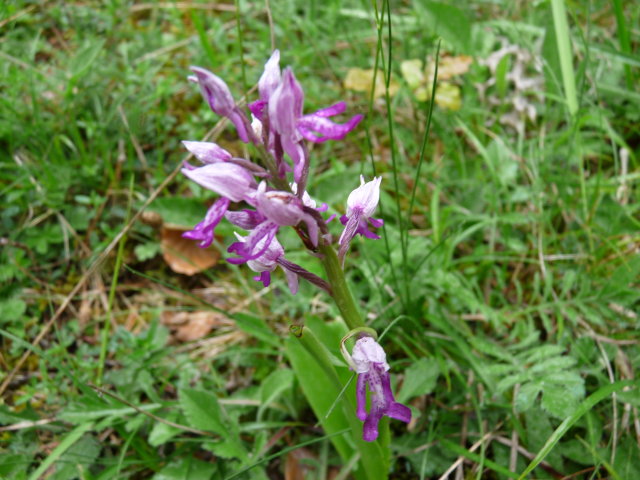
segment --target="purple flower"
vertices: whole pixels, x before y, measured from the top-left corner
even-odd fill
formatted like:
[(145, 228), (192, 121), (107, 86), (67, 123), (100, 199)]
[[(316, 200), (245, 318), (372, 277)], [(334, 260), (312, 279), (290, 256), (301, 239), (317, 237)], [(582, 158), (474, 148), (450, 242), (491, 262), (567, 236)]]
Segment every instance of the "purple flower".
[(250, 234), (242, 241), (236, 242), (229, 246), (228, 252), (237, 254), (240, 258), (232, 258), (227, 260), (231, 263), (238, 264), (257, 259), (265, 253), (274, 239), (280, 226), (297, 226), (301, 221), (305, 222), (310, 239), (314, 246), (318, 243), (318, 226), (314, 218), (303, 210), (303, 202), (296, 196), (288, 192), (280, 191), (266, 191), (266, 183), (261, 181), (254, 198), (257, 212), (247, 210), (243, 212), (228, 212), (227, 216), (231, 222), (246, 229), (251, 230)]
[[(261, 274), (253, 278), (254, 280), (262, 282), (265, 287), (269, 287), (271, 280), (270, 272), (274, 271), (278, 265), (284, 270), (291, 293), (295, 295), (298, 289), (298, 275), (286, 267), (289, 262), (284, 261), (284, 249), (275, 237), (269, 241), (264, 237), (257, 244), (255, 248), (263, 251), (263, 253), (254, 259), (246, 262), (250, 269)], [(235, 235), (242, 244), (246, 239), (237, 234)]]
[(345, 227), (338, 242), (340, 246), (339, 251), (339, 258), (343, 260), (352, 240), (356, 234), (360, 234), (368, 238), (375, 239), (379, 239), (380, 237), (368, 229), (368, 223), (377, 228), (383, 226), (383, 219), (376, 219), (371, 217), (376, 208), (379, 201), (381, 177), (377, 177), (370, 181), (365, 183), (363, 176), (360, 176), (361, 186), (352, 191), (347, 200), (347, 208), (346, 215), (342, 216), (340, 220)]
[(308, 115), (303, 115), (304, 94), (291, 69), (286, 68), (279, 85), (270, 95), (268, 102), (268, 109), (270, 128), (278, 135), (283, 150), (292, 159), (295, 182), (300, 182), (307, 162), (306, 153), (301, 143), (303, 138), (312, 142), (319, 143), (330, 139), (341, 140), (361, 121), (363, 115), (356, 115), (345, 124), (339, 124), (329, 120), (329, 117), (345, 112), (346, 104), (342, 102)]
[(188, 77), (199, 84), (203, 96), (214, 113), (228, 118), (235, 126), (239, 136), (243, 142), (248, 143), (250, 126), (247, 117), (240, 108), (238, 108), (234, 100), (228, 87), (224, 81), (206, 69), (194, 66), (190, 69), (195, 73), (195, 77)]
[[(221, 161), (217, 163), (210, 163), (202, 167), (197, 168), (187, 164), (182, 170), (183, 174), (200, 185), (217, 193), (222, 196), (209, 209), (203, 221), (197, 224), (193, 230), (184, 233), (182, 237), (200, 241), (199, 245), (202, 249), (210, 246), (214, 238), (214, 232), (215, 228), (226, 213), (231, 201), (236, 202), (244, 200), (251, 203), (255, 195), (256, 186), (252, 175), (245, 169), (237, 165)], [(194, 150), (201, 152), (205, 149), (204, 142), (185, 142), (192, 152), (197, 155)], [(216, 146), (220, 151), (227, 152)]]
[[(363, 337), (356, 341), (351, 358), (358, 376), (356, 389), (357, 401), (357, 415), (360, 420), (365, 422), (363, 429), (363, 439), (370, 442), (376, 440), (378, 436), (378, 424), (383, 415), (408, 423), (411, 419), (411, 410), (406, 406), (395, 401), (390, 385), (389, 366), (386, 361), (386, 354), (380, 345), (371, 337)], [(370, 392), (370, 412), (366, 412), (366, 396), (367, 384)]]
[(200, 240), (199, 247), (204, 248), (209, 247), (213, 241), (215, 228), (221, 219), (225, 214), (229, 205), (229, 199), (222, 197), (217, 200), (209, 209), (203, 221), (197, 224), (194, 229), (183, 233), (182, 237), (194, 240)]
[(266, 191), (266, 183), (262, 181), (258, 187), (256, 198), (258, 211), (273, 222), (280, 226), (295, 226), (303, 220), (307, 226), (309, 237), (313, 245), (316, 246), (318, 241), (318, 226), (314, 218), (303, 210), (304, 204), (302, 200), (292, 193), (281, 191)]

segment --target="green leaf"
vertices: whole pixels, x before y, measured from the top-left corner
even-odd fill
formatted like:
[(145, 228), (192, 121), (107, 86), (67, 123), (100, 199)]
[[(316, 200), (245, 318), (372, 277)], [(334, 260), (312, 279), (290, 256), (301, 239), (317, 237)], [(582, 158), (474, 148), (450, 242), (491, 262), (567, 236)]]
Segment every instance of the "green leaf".
[(471, 49), (471, 23), (469, 18), (464, 11), (455, 6), (443, 3), (435, 2), (416, 2), (416, 7), (419, 12), (420, 20), (426, 32), (440, 36), (460, 53), (470, 53)]
[(157, 198), (147, 209), (160, 215), (164, 223), (177, 228), (182, 228), (189, 229), (201, 221), (207, 211), (207, 207), (203, 201), (192, 197), (169, 197), (165, 198)]
[(422, 358), (406, 369), (404, 381), (401, 389), (397, 396), (397, 401), (403, 403), (414, 397), (431, 393), (435, 387), (440, 371), (438, 363), (435, 359)]
[(271, 373), (261, 384), (260, 391), (261, 404), (258, 411), (258, 420), (261, 420), (263, 411), (271, 405), (281, 394), (292, 386), (294, 379), (293, 371), (289, 369), (279, 369)]
[(160, 250), (160, 244), (157, 242), (149, 242), (142, 244), (138, 245), (134, 248), (134, 252), (136, 257), (139, 261), (145, 261), (153, 258), (157, 255)]
[(266, 323), (264, 319), (259, 317), (247, 314), (235, 314), (233, 318), (239, 328), (255, 338), (263, 341), (275, 347), (280, 348), (282, 343), (281, 338), (272, 331)]
[(0, 322), (4, 323), (16, 321), (20, 319), (26, 310), (26, 304), (23, 300), (16, 298), (10, 298), (8, 299), (0, 300)]
[(540, 384), (536, 382), (530, 382), (521, 386), (516, 397), (515, 404), (516, 411), (520, 413), (525, 412), (532, 408), (536, 399), (542, 388)]
[(245, 461), (247, 457), (246, 451), (240, 440), (236, 425), (224, 421), (217, 397), (211, 393), (199, 390), (185, 388), (180, 390), (179, 395), (179, 402), (182, 410), (190, 426), (201, 430), (210, 431), (221, 436), (224, 442), (218, 444), (207, 442), (206, 446), (221, 456), (225, 455)]
[[(148, 441), (151, 446), (156, 447), (165, 443), (178, 434), (182, 432), (182, 430), (162, 422), (156, 422), (150, 432), (148, 437)], [(166, 420), (176, 420), (176, 415), (170, 415)]]
[(228, 431), (222, 420), (220, 408), (217, 397), (211, 393), (198, 390), (185, 388), (180, 390), (179, 395), (179, 404), (190, 426), (197, 429), (213, 432), (223, 437), (228, 437)]
[(542, 407), (549, 413), (558, 418), (566, 418), (575, 412), (581, 399), (584, 395), (584, 386), (581, 384), (552, 384), (543, 386)]

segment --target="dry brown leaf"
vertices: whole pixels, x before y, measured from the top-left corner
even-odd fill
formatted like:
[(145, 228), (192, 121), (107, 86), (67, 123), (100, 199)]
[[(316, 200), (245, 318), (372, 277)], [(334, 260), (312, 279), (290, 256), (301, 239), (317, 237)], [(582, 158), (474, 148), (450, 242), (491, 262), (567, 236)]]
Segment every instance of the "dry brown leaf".
[(224, 325), (229, 325), (229, 321), (222, 315), (216, 312), (210, 311), (178, 312), (164, 311), (161, 315), (161, 323), (169, 327), (173, 332), (174, 337), (179, 341), (186, 342), (197, 340), (207, 335), (216, 327)]
[(170, 228), (164, 225), (161, 230), (161, 248), (164, 260), (174, 272), (191, 276), (215, 265), (220, 258), (220, 254), (217, 250), (200, 248), (194, 240), (187, 239), (182, 237), (184, 230)]
[(285, 462), (285, 480), (304, 480), (308, 477), (312, 470), (311, 466), (308, 464), (302, 463), (301, 460), (306, 460), (315, 459), (316, 457), (310, 450), (303, 448), (299, 448), (288, 453)]

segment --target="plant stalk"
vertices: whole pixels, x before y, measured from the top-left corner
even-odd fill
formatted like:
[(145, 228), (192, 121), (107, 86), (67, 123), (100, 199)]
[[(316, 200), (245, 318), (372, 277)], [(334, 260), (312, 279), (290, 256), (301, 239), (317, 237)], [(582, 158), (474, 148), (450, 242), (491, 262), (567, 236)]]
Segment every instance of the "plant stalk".
[(358, 309), (352, 295), (345, 278), (343, 269), (334, 249), (329, 245), (322, 245), (318, 249), (323, 256), (322, 261), (328, 280), (332, 290), (332, 296), (345, 322), (350, 330), (366, 326)]

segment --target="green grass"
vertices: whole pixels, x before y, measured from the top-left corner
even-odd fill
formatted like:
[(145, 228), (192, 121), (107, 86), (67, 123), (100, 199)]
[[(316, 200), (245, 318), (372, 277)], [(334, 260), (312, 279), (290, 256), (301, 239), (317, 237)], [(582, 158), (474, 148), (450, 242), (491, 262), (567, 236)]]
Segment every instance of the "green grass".
[[(161, 230), (141, 209), (158, 213), (168, 225), (191, 227), (212, 196), (175, 173), (185, 155), (179, 141), (211, 136), (238, 155), (246, 154), (230, 128), (221, 128), (187, 78), (189, 64), (207, 67), (226, 80), (237, 99), (255, 84), (274, 43), (305, 89), (305, 113), (345, 99), (350, 112), (366, 113), (366, 121), (344, 141), (315, 145), (309, 192), (341, 214), (359, 173), (383, 175), (384, 240), (355, 243), (347, 262), (351, 288), (370, 326), (383, 333), (397, 395), (414, 410), (411, 427), (391, 420), (391, 478), (437, 478), (449, 469), (460, 478), (637, 478), (640, 454), (637, 442), (640, 290), (640, 196), (638, 87), (640, 9), (631, 2), (344, 2), (269, 2), (274, 26), (271, 32), (264, 2), (111, 2), (6, 2), (0, 8), (0, 325), (0, 479), (283, 478), (285, 469), (306, 468), (307, 478), (360, 475), (362, 462), (350, 443), (348, 409), (354, 385), (347, 386), (345, 404), (333, 397), (310, 403), (304, 395), (315, 383), (292, 373), (305, 361), (289, 336), (289, 325), (310, 325), (330, 357), (339, 357), (338, 340), (346, 330), (329, 298), (306, 284), (292, 297), (282, 276), (265, 292), (251, 278), (251, 272), (222, 262), (192, 277), (174, 273), (160, 255)], [(440, 70), (445, 57), (464, 54), (475, 58), (468, 72), (450, 81), (461, 89), (462, 108), (455, 112), (418, 100), (400, 75), (402, 61), (435, 56), (440, 41)], [(200, 339), (184, 343), (167, 320), (174, 313), (208, 312), (216, 327)], [(388, 90), (381, 98), (343, 88), (348, 69), (378, 67)], [(537, 110), (534, 119), (515, 116), (516, 126), (504, 123), (514, 111), (516, 85), (510, 75), (521, 66), (525, 77), (541, 81), (521, 95)], [(321, 276), (322, 270), (285, 234), (287, 257)], [(503, 47), (516, 49), (492, 70), (480, 61)], [(321, 429), (313, 409), (324, 408), (337, 412), (328, 431)], [(231, 227), (221, 227), (221, 253), (232, 237)], [(335, 367), (336, 378), (345, 384), (351, 376), (346, 367)]]

